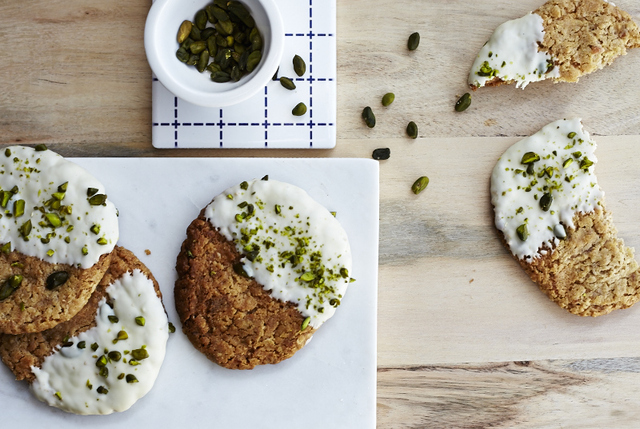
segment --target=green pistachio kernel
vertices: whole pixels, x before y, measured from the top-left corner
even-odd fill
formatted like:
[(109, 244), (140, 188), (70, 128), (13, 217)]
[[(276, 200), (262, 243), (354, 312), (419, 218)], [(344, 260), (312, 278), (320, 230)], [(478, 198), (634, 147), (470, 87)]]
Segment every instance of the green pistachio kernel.
[(310, 272), (306, 272), (299, 278), (302, 280), (306, 282), (309, 282), (315, 279), (316, 277), (314, 273)]
[(89, 379), (88, 378), (86, 382), (86, 386), (90, 391), (93, 387), (93, 385), (91, 384)]
[(91, 197), (97, 193), (98, 191), (98, 189), (96, 188), (88, 188), (87, 191), (87, 197)]
[(168, 324), (168, 331), (171, 333), (175, 333), (176, 329), (174, 325), (170, 322)]
[(1, 246), (0, 249), (1, 252), (6, 254), (11, 253), (11, 242), (8, 242)]
[(310, 322), (311, 318), (312, 317), (306, 317), (302, 323), (301, 327), (301, 331), (304, 331), (308, 326)]
[(45, 285), (48, 290), (52, 290), (64, 284), (69, 278), (68, 272), (64, 271), (59, 271), (51, 274), (47, 277)]
[(106, 238), (102, 237), (97, 240), (97, 244), (102, 245), (106, 245), (108, 244), (108, 240)]
[(384, 107), (387, 107), (393, 103), (395, 99), (395, 94), (390, 92), (388, 93), (386, 93), (382, 98), (381, 102)]
[(109, 371), (107, 367), (101, 367), (99, 371), (99, 375), (105, 378), (107, 378), (109, 373)]
[(96, 343), (92, 343), (90, 347), (91, 347), (92, 351), (96, 351), (99, 347), (100, 346)]
[(457, 112), (462, 112), (464, 111), (470, 106), (471, 102), (471, 94), (469, 93), (464, 93), (458, 100), (455, 104), (454, 109)]
[(129, 383), (138, 383), (138, 379), (132, 374), (127, 374), (126, 377), (126, 382)]
[(81, 341), (77, 343), (77, 347), (80, 349), (85, 349), (86, 347), (86, 341)]
[(2, 208), (6, 208), (10, 199), (13, 195), (10, 191), (0, 191), (0, 205)]
[(108, 318), (108, 320), (112, 323), (117, 323), (119, 322), (119, 318), (117, 316), (113, 315), (109, 315)]
[(569, 139), (573, 139), (576, 135), (576, 132), (571, 132), (570, 133), (569, 132), (567, 136)]
[(59, 399), (57, 400), (61, 400), (62, 402), (62, 396), (60, 392), (58, 391), (56, 391), (54, 395), (55, 396)]
[(26, 240), (32, 229), (32, 227), (31, 220), (29, 219), (19, 227), (19, 231), (22, 237)]
[(93, 234), (98, 235), (100, 231), (100, 226), (96, 224), (95, 224), (90, 227), (90, 230)]
[(527, 225), (523, 224), (516, 228), (516, 232), (521, 241), (526, 241), (529, 235)]
[(533, 152), (528, 152), (523, 155), (523, 156), (521, 160), (521, 163), (526, 165), (527, 164), (534, 163), (540, 160), (540, 156), (537, 153)]
[(34, 147), (35, 151), (45, 151), (47, 150), (47, 146), (44, 144), (39, 144)]
[(306, 114), (307, 112), (307, 107), (303, 102), (299, 102), (292, 110), (292, 115), (297, 116), (302, 116)]
[(21, 284), (23, 280), (23, 275), (11, 275), (5, 282), (5, 283), (0, 286), (0, 301), (1, 301), (9, 297)]
[(54, 228), (59, 228), (62, 224), (62, 222), (59, 216), (55, 213), (45, 213), (45, 219), (47, 220), (48, 224)]
[(366, 106), (363, 110), (361, 115), (367, 127), (371, 128), (375, 127), (376, 123), (376, 119), (374, 114), (370, 106)]
[(420, 35), (418, 32), (414, 32), (409, 36), (407, 44), (407, 48), (411, 51), (415, 50), (418, 48), (420, 41)]
[(304, 75), (306, 71), (306, 64), (304, 60), (298, 55), (295, 55), (293, 59), (293, 67), (296, 74), (300, 77)]
[(63, 193), (67, 191), (68, 183), (69, 182), (66, 182), (58, 186), (58, 191)]
[(128, 333), (123, 330), (122, 330), (117, 333), (116, 337), (113, 341), (114, 345), (115, 344), (119, 341), (125, 340), (128, 339)]
[(540, 207), (543, 211), (548, 212), (552, 204), (553, 200), (551, 193), (546, 193), (540, 198), (539, 203)]
[(140, 326), (145, 326), (145, 318), (141, 316), (139, 316), (135, 318), (135, 322)]
[(139, 348), (141, 349), (135, 349), (131, 351), (131, 354), (134, 359), (139, 361), (145, 359), (149, 357), (149, 354), (147, 350), (143, 348)]
[(13, 214), (16, 218), (21, 216), (24, 214), (25, 206), (25, 201), (21, 199), (19, 200), (14, 201), (13, 206)]
[(95, 362), (96, 367), (101, 368), (106, 366), (108, 362), (107, 356), (103, 355), (102, 355), (97, 359), (96, 364)]
[(83, 255), (88, 255), (89, 252), (87, 246), (83, 246), (83, 249), (82, 247), (81, 251)]
[(564, 169), (565, 168), (566, 168), (573, 163), (573, 159), (571, 158), (569, 158), (565, 160), (562, 165)]
[(411, 188), (412, 192), (417, 195), (423, 191), (428, 186), (429, 182), (429, 178), (427, 176), (423, 176), (419, 178), (413, 183), (413, 184)]
[(103, 194), (96, 194), (87, 199), (91, 206), (92, 205), (101, 205), (105, 203), (107, 198), (107, 195)]
[(593, 161), (589, 160), (586, 156), (580, 163), (580, 169), (585, 170), (586, 170), (593, 165)]
[(100, 386), (97, 388), (97, 392), (101, 394), (108, 394), (109, 391), (104, 386)]
[(108, 353), (108, 358), (112, 361), (120, 361), (122, 356), (120, 352), (118, 351), (112, 351)]

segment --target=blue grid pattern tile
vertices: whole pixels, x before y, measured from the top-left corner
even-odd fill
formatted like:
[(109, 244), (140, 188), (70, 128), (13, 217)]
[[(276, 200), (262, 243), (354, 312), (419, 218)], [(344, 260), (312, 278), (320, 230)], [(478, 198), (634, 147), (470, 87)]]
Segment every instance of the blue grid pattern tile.
[[(277, 80), (271, 81), (253, 97), (237, 105), (220, 108), (210, 108), (193, 105), (173, 95), (154, 76), (152, 80), (152, 146), (159, 148), (333, 148), (336, 141), (336, 0), (276, 0), (282, 16), (285, 32), (285, 47), (278, 75), (292, 78), (296, 84), (296, 89), (292, 91), (284, 89)], [(307, 63), (307, 71), (303, 77), (297, 77), (293, 70), (292, 61), (293, 55), (300, 55)], [(300, 102), (304, 102), (308, 108), (307, 114), (300, 117), (292, 116), (291, 109)], [(314, 58), (322, 58), (316, 65)]]

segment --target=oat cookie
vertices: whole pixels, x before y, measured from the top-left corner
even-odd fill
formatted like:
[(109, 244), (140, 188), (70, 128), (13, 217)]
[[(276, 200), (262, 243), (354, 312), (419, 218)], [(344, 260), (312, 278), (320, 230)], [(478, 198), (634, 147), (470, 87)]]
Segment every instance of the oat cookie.
[(473, 90), (480, 87), (514, 83), (523, 89), (528, 83), (551, 78), (556, 82), (577, 82), (580, 77), (609, 65), (619, 56), (626, 54), (627, 49), (640, 47), (640, 31), (629, 15), (611, 3), (603, 0), (550, 0), (535, 11), (515, 20), (508, 21), (499, 26), (477, 56), (469, 75), (468, 82)]
[(42, 331), (71, 318), (85, 305), (109, 264), (109, 255), (118, 239), (117, 209), (107, 198), (103, 185), (84, 169), (43, 147), (33, 148), (10, 145), (0, 153), (0, 316), (0, 332), (15, 334)]
[[(0, 334), (0, 357), (15, 375), (17, 380), (26, 380), (32, 384), (32, 389), (39, 399), (66, 411), (81, 414), (106, 414), (127, 409), (140, 397), (147, 393), (153, 384), (164, 356), (168, 332), (167, 319), (161, 301), (161, 294), (158, 284), (147, 268), (128, 250), (119, 246), (114, 249), (109, 267), (86, 306), (71, 319), (43, 332), (16, 335)], [(144, 358), (140, 350), (143, 345), (148, 357)], [(97, 364), (104, 359), (104, 365)]]
[(175, 286), (176, 307), (181, 319), (184, 332), (196, 348), (219, 365), (233, 369), (251, 369), (257, 365), (277, 363), (290, 357), (306, 344), (313, 334), (337, 309), (350, 281), (351, 258), (347, 235), (334, 217), (299, 188), (272, 180), (253, 180), (228, 189), (212, 201), (190, 225), (177, 260), (178, 279)]
[(640, 299), (640, 269), (633, 256), (633, 250), (625, 246), (623, 240), (618, 238), (610, 214), (604, 206), (604, 196), (593, 170), (597, 160), (594, 153), (596, 144), (582, 127), (579, 119), (557, 121), (546, 126), (538, 133), (511, 146), (500, 158), (493, 171), (491, 179), (491, 198), (495, 213), (495, 223), (504, 243), (531, 278), (549, 298), (572, 313), (584, 316), (599, 316), (615, 310), (629, 307)]

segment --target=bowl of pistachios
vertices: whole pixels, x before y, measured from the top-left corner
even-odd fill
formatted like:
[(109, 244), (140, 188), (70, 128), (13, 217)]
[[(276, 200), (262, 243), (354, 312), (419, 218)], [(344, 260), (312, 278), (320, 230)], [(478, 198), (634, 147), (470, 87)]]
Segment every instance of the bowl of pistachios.
[(284, 44), (284, 30), (281, 15), (274, 0), (155, 0), (148, 14), (145, 26), (144, 42), (147, 59), (154, 74), (161, 83), (176, 96), (192, 104), (208, 107), (222, 107), (238, 104), (259, 92), (275, 74), (281, 61)]

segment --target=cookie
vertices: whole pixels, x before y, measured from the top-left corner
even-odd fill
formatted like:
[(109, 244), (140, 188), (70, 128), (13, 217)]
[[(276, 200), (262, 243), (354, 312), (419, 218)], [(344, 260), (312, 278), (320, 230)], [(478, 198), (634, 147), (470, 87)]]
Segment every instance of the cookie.
[(497, 28), (487, 43), (483, 46), (470, 71), (468, 82), (473, 91), (479, 87), (515, 83), (517, 87), (526, 87), (529, 83), (551, 78), (556, 82), (577, 82), (580, 77), (609, 65), (619, 56), (626, 54), (627, 49), (640, 47), (640, 31), (629, 15), (611, 3), (603, 0), (550, 0), (535, 11), (521, 18), (505, 22)]
[(34, 148), (11, 146), (0, 153), (0, 206), (2, 210), (0, 221), (0, 332), (15, 334), (42, 331), (70, 319), (85, 305), (109, 265), (109, 255), (118, 240), (117, 208), (107, 199), (103, 186), (84, 169), (43, 147)]
[(0, 335), (0, 355), (3, 361), (15, 375), (17, 380), (25, 380), (31, 383), (32, 391), (40, 400), (65, 411), (80, 414), (106, 414), (127, 409), (150, 390), (157, 376), (164, 357), (168, 333), (168, 322), (161, 300), (162, 296), (158, 284), (147, 268), (129, 250), (116, 246), (108, 269), (86, 306), (71, 319), (43, 332), (15, 335)]
[(228, 189), (214, 199), (189, 226), (177, 260), (178, 279), (175, 286), (175, 300), (183, 331), (195, 347), (216, 363), (229, 369), (251, 369), (257, 365), (277, 363), (292, 356), (308, 342), (315, 331), (335, 313), (350, 281), (351, 254), (347, 235), (333, 215), (300, 188), (273, 180), (252, 180)]
[(626, 247), (622, 239), (618, 238), (610, 213), (604, 206), (604, 194), (598, 185), (594, 170), (597, 160), (594, 153), (596, 144), (582, 126), (579, 119), (557, 121), (546, 126), (539, 132), (511, 146), (498, 160), (491, 177), (491, 200), (494, 207), (496, 228), (501, 232), (503, 242), (530, 277), (550, 299), (573, 314), (584, 316), (599, 316), (617, 309), (628, 308), (640, 299), (640, 269), (633, 255), (633, 249)]

